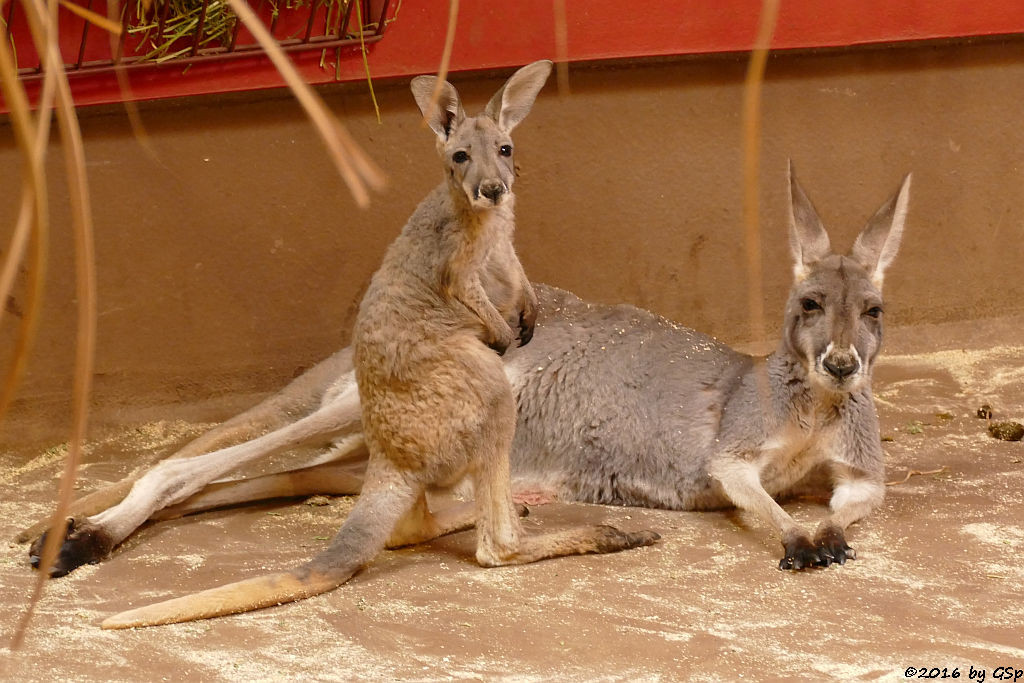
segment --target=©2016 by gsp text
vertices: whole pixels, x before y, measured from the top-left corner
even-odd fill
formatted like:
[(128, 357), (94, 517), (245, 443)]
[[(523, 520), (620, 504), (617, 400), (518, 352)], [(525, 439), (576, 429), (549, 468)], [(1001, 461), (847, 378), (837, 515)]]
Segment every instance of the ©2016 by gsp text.
[(971, 665), (966, 669), (959, 667), (919, 667), (911, 666), (906, 668), (904, 672), (905, 678), (924, 679), (957, 679), (962, 678), (967, 681), (976, 681), (981, 682), (986, 680), (1018, 682), (1024, 680), (1024, 667), (1010, 666), (1000, 666), (992, 668), (976, 667)]

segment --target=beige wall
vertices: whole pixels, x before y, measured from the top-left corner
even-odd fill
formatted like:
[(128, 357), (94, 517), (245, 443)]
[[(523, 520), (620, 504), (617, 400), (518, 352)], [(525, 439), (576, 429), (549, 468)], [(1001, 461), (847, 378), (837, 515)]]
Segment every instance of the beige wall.
[[(103, 409), (192, 401), (225, 393), (270, 390), (347, 341), (360, 293), (386, 247), (420, 198), (440, 179), (431, 135), (421, 127), (406, 82), (376, 83), (384, 124), (377, 125), (362, 84), (324, 88), (326, 100), (391, 179), (369, 211), (356, 210), (302, 114), (282, 92), (158, 102), (142, 106), (156, 160), (132, 138), (121, 108), (81, 110), (96, 219), (100, 307), (95, 403)], [(903, 172), (915, 172), (909, 223), (901, 254), (887, 282), (889, 324), (913, 324), (1024, 313), (1024, 199), (1022, 101), (1024, 94), (1024, 41), (774, 55), (764, 94), (762, 205), (766, 310), (771, 323), (778, 319), (789, 275), (784, 213), (786, 158), (791, 157), (837, 244), (846, 248), (866, 219), (896, 188)], [(741, 237), (740, 105), (744, 62), (735, 56), (573, 67), (572, 96), (562, 99), (550, 85), (517, 133), (519, 245), (528, 274), (595, 300), (633, 302), (734, 342), (747, 340), (746, 293)], [(22, 412), (58, 417), (69, 386), (75, 308), (67, 208), (57, 202), (45, 317), (19, 406)], [(18, 166), (8, 125), (0, 126), (0, 235), (6, 248), (17, 199)], [(471, 108), (481, 107), (505, 74), (453, 78)], [(10, 354), (10, 316), (0, 334), (0, 363)], [(60, 149), (53, 148), (51, 176), (59, 176)], [(61, 181), (53, 180), (53, 196), (67, 196)], [(12, 308), (24, 305), (20, 289)]]

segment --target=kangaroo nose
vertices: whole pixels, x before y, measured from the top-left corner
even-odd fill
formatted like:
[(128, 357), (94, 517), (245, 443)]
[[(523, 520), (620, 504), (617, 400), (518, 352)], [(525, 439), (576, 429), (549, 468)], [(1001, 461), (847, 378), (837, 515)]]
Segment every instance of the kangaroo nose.
[(843, 379), (856, 372), (859, 368), (859, 364), (854, 358), (848, 357), (846, 358), (827, 358), (823, 360), (823, 365), (827, 372), (838, 379)]
[(505, 191), (505, 185), (499, 181), (485, 181), (480, 186), (479, 193), (496, 204)]

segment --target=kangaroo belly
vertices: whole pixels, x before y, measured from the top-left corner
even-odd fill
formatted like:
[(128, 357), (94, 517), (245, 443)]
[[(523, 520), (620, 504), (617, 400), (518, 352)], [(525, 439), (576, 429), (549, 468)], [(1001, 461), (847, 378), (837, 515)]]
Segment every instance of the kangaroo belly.
[(720, 418), (721, 392), (717, 381), (721, 369), (734, 363), (732, 353), (713, 340), (634, 307), (591, 305), (557, 289), (537, 286), (542, 313), (533, 343), (508, 353), (505, 370), (514, 389), (519, 411), (511, 462), (513, 476), (519, 486), (555, 491), (563, 500), (676, 509), (706, 509), (725, 506), (724, 496), (708, 475), (706, 463), (713, 451)]
[(371, 450), (382, 453), (403, 469), (419, 471), (431, 468), (430, 480), (447, 481), (460, 476), (479, 447), (478, 441), (496, 430), (513, 428), (515, 411), (511, 388), (504, 375), (499, 357), (471, 335), (455, 334), (443, 345), (421, 346), (398, 355), (405, 361), (396, 365), (394, 352), (371, 345), (357, 347), (356, 369), (359, 386), (364, 432)]

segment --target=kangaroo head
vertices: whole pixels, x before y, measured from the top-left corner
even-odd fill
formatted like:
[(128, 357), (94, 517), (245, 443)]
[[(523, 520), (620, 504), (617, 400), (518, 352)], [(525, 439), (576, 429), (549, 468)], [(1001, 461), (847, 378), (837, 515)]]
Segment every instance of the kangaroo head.
[(552, 66), (550, 61), (542, 60), (520, 68), (491, 99), (483, 113), (474, 117), (466, 117), (457, 90), (447, 81), (441, 83), (440, 97), (437, 106), (431, 107), (430, 100), (438, 79), (432, 76), (420, 76), (412, 80), (411, 87), (416, 101), (428, 125), (437, 135), (437, 148), (445, 167), (452, 194), (463, 195), (474, 210), (486, 210), (500, 205), (510, 197), (515, 175), (511, 131), (529, 112), (537, 95), (549, 76)]
[(785, 342), (790, 352), (802, 361), (813, 384), (830, 391), (846, 393), (858, 390), (870, 377), (872, 367), (881, 345), (883, 309), (881, 290), (884, 273), (895, 257), (898, 250), (906, 216), (911, 175), (905, 177), (898, 192), (877, 211), (857, 238), (849, 255), (845, 256), (832, 253), (828, 236), (816, 211), (798, 183), (790, 164), (790, 243), (794, 261), (794, 284), (791, 289), (785, 315)]

